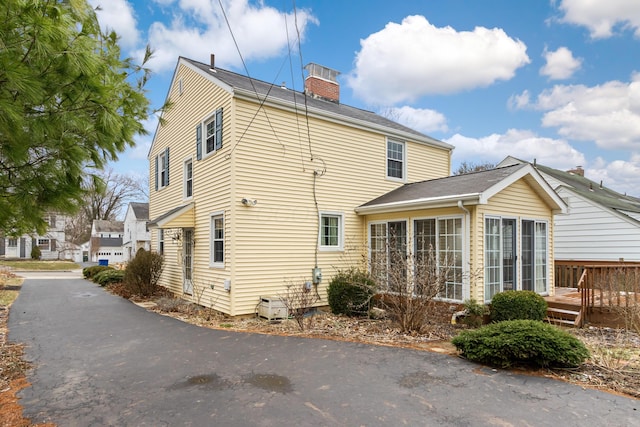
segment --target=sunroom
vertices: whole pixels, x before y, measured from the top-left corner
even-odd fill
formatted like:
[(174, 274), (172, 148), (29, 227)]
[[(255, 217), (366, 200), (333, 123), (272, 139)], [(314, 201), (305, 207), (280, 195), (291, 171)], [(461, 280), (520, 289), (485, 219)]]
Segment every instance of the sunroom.
[(554, 294), (553, 273), (553, 216), (566, 212), (567, 206), (531, 164), (523, 164), (479, 172), (407, 184), (356, 208), (356, 212), (363, 217), (368, 241), (369, 268), (377, 278), (383, 277), (391, 283), (405, 280), (410, 283), (421, 283), (413, 278), (434, 263), (438, 269), (447, 269), (436, 299), (452, 303), (461, 303), (469, 299), (488, 303), (496, 293), (506, 290), (532, 290), (544, 296)]

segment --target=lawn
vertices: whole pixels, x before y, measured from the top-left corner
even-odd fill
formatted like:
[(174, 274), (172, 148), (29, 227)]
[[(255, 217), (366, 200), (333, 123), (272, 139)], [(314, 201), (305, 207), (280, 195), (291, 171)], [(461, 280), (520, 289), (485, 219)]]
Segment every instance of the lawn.
[(48, 261), (26, 260), (27, 261), (18, 260), (14, 261), (2, 260), (0, 263), (0, 267), (4, 266), (9, 267), (15, 271), (31, 271), (35, 270), (42, 271), (51, 271), (72, 270), (82, 268), (77, 264), (70, 261)]

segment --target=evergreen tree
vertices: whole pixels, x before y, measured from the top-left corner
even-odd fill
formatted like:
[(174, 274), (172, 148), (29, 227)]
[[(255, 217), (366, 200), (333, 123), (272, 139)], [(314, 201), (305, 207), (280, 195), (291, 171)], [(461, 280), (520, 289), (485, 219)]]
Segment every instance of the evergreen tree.
[(81, 202), (84, 192), (82, 184), (87, 175), (100, 170), (128, 147), (134, 145), (134, 135), (146, 133), (141, 122), (147, 118), (149, 105), (144, 90), (149, 71), (142, 67), (152, 54), (148, 48), (142, 65), (135, 65), (131, 59), (122, 59), (117, 36), (114, 32), (102, 34), (95, 12), (85, 0), (4, 0), (0, 14), (0, 234), (14, 235), (26, 232), (43, 232), (47, 226), (44, 218), (46, 211), (69, 212)]

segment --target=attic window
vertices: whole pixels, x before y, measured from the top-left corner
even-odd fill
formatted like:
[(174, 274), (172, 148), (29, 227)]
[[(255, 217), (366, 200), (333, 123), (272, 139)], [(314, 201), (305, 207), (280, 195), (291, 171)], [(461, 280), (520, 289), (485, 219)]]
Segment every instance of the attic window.
[(177, 84), (178, 86), (178, 91), (179, 95), (182, 95), (183, 93), (183, 83), (182, 79), (179, 79)]

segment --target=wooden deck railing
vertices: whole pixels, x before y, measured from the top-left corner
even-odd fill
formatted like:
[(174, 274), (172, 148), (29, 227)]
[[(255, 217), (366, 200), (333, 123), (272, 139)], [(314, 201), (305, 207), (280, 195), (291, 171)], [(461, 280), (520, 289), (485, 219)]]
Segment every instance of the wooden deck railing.
[(613, 310), (621, 308), (637, 307), (640, 303), (640, 263), (601, 263), (595, 264), (560, 261), (555, 261), (555, 287), (564, 287), (579, 288), (581, 295), (581, 301), (583, 313), (587, 317), (592, 313), (594, 308)]

